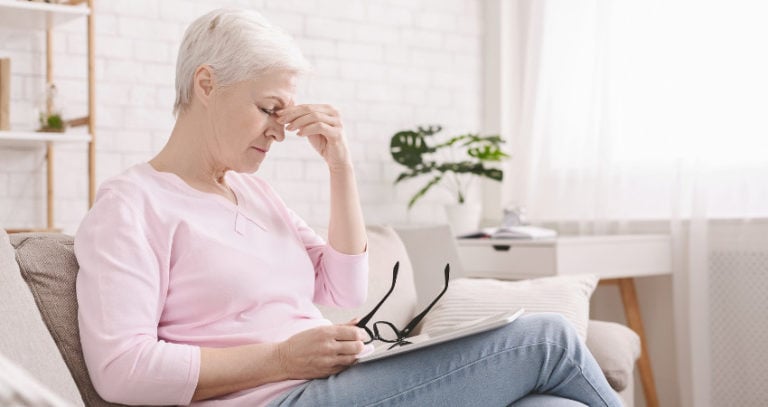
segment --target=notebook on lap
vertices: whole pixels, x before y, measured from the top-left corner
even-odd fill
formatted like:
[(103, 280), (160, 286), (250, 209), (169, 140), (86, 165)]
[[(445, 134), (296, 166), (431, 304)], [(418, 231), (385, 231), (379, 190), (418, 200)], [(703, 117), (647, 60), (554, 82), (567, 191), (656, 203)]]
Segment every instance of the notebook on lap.
[(366, 349), (357, 356), (359, 363), (364, 363), (424, 348), (441, 343), (454, 340), (479, 333), (499, 328), (509, 324), (523, 314), (524, 308), (519, 310), (497, 314), (489, 317), (457, 325), (445, 330), (433, 332), (429, 334), (425, 333), (407, 338), (409, 344), (405, 344), (392, 347), (392, 343), (379, 343), (374, 346), (366, 345)]

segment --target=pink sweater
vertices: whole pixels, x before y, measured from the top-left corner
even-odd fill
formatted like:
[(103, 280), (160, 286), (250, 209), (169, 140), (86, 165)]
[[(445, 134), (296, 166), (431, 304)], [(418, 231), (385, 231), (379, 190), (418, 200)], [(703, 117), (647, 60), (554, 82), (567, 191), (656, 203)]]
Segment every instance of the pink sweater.
[[(301, 331), (328, 324), (313, 303), (344, 307), (361, 305), (366, 297), (368, 268), (367, 253), (347, 256), (332, 249), (283, 203), (267, 183), (253, 175), (228, 172), (225, 178), (237, 196), (238, 206), (220, 196), (197, 191), (173, 174), (158, 172), (145, 162), (102, 184), (93, 207), (83, 221), (75, 237), (75, 251), (80, 267), (77, 282), (80, 334), (86, 363), (95, 388), (104, 399), (127, 404), (190, 404), (200, 371), (200, 347), (223, 347), (284, 340)], [(273, 383), (193, 405), (264, 405), (302, 380)]]

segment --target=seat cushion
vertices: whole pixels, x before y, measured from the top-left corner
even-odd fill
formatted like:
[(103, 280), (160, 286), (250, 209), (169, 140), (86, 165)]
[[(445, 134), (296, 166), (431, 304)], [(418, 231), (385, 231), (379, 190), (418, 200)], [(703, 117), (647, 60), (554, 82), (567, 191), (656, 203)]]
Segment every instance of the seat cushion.
[(33, 233), (12, 235), (11, 243), (16, 249), (16, 257), (20, 270), (34, 297), (43, 319), (68, 367), (84, 401), (87, 406), (117, 406), (103, 400), (96, 392), (90, 380), (83, 358), (79, 335), (77, 315), (76, 276), (79, 269), (73, 250), (73, 237), (61, 234)]
[(68, 369), (36, 305), (36, 299), (22, 277), (16, 260), (14, 251), (4, 230), (0, 229), (0, 318), (2, 325), (0, 332), (0, 353), (26, 371), (38, 381), (48, 386), (52, 391), (73, 404), (82, 405), (82, 401)]

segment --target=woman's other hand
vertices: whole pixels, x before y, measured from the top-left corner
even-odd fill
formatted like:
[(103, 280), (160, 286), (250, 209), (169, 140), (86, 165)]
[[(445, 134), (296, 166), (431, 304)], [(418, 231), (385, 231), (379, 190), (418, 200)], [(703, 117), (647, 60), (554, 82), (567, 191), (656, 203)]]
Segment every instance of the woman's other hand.
[(351, 159), (346, 142), (343, 126), (339, 113), (333, 106), (322, 104), (306, 104), (287, 107), (276, 112), (278, 116), (277, 122), (287, 126), (286, 130), (293, 131), (298, 130), (297, 136), (307, 137), (311, 144), (325, 160), (331, 170), (338, 169), (345, 169), (351, 166)]
[[(330, 200), (331, 211), (328, 229), (328, 242), (332, 248), (343, 254), (356, 255), (366, 252), (367, 240), (364, 220), (357, 189), (352, 161), (339, 113), (333, 106), (325, 105), (304, 104), (285, 107), (275, 112), (277, 123), (287, 126), (286, 131), (298, 130), (299, 137), (307, 137), (311, 144), (325, 160), (329, 168), (331, 193)], [(359, 287), (365, 287), (365, 276), (361, 276)], [(364, 292), (360, 289), (356, 298), (364, 298)], [(320, 297), (334, 297), (334, 295), (322, 293)], [(332, 287), (336, 284), (323, 284), (327, 287)]]
[(364, 348), (364, 334), (361, 329), (351, 324), (325, 326), (314, 328), (297, 334), (285, 341), (278, 344), (277, 349), (281, 366), (289, 379), (307, 379), (324, 378), (343, 370), (356, 362), (356, 357)]

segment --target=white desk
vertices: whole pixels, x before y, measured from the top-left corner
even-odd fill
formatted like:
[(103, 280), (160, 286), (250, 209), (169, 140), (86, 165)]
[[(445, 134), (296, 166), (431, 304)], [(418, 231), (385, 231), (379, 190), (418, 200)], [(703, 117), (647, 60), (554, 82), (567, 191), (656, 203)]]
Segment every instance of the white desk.
[(646, 346), (646, 341), (634, 283), (636, 277), (671, 274), (671, 244), (669, 235), (609, 235), (603, 236), (566, 236), (544, 240), (458, 239), (459, 256), (467, 276), (515, 280), (550, 276), (589, 273), (599, 275), (601, 284), (615, 284), (619, 287), (628, 325), (640, 336), (642, 353), (638, 362), (638, 368), (648, 406), (657, 407), (658, 401), (650, 362)]

